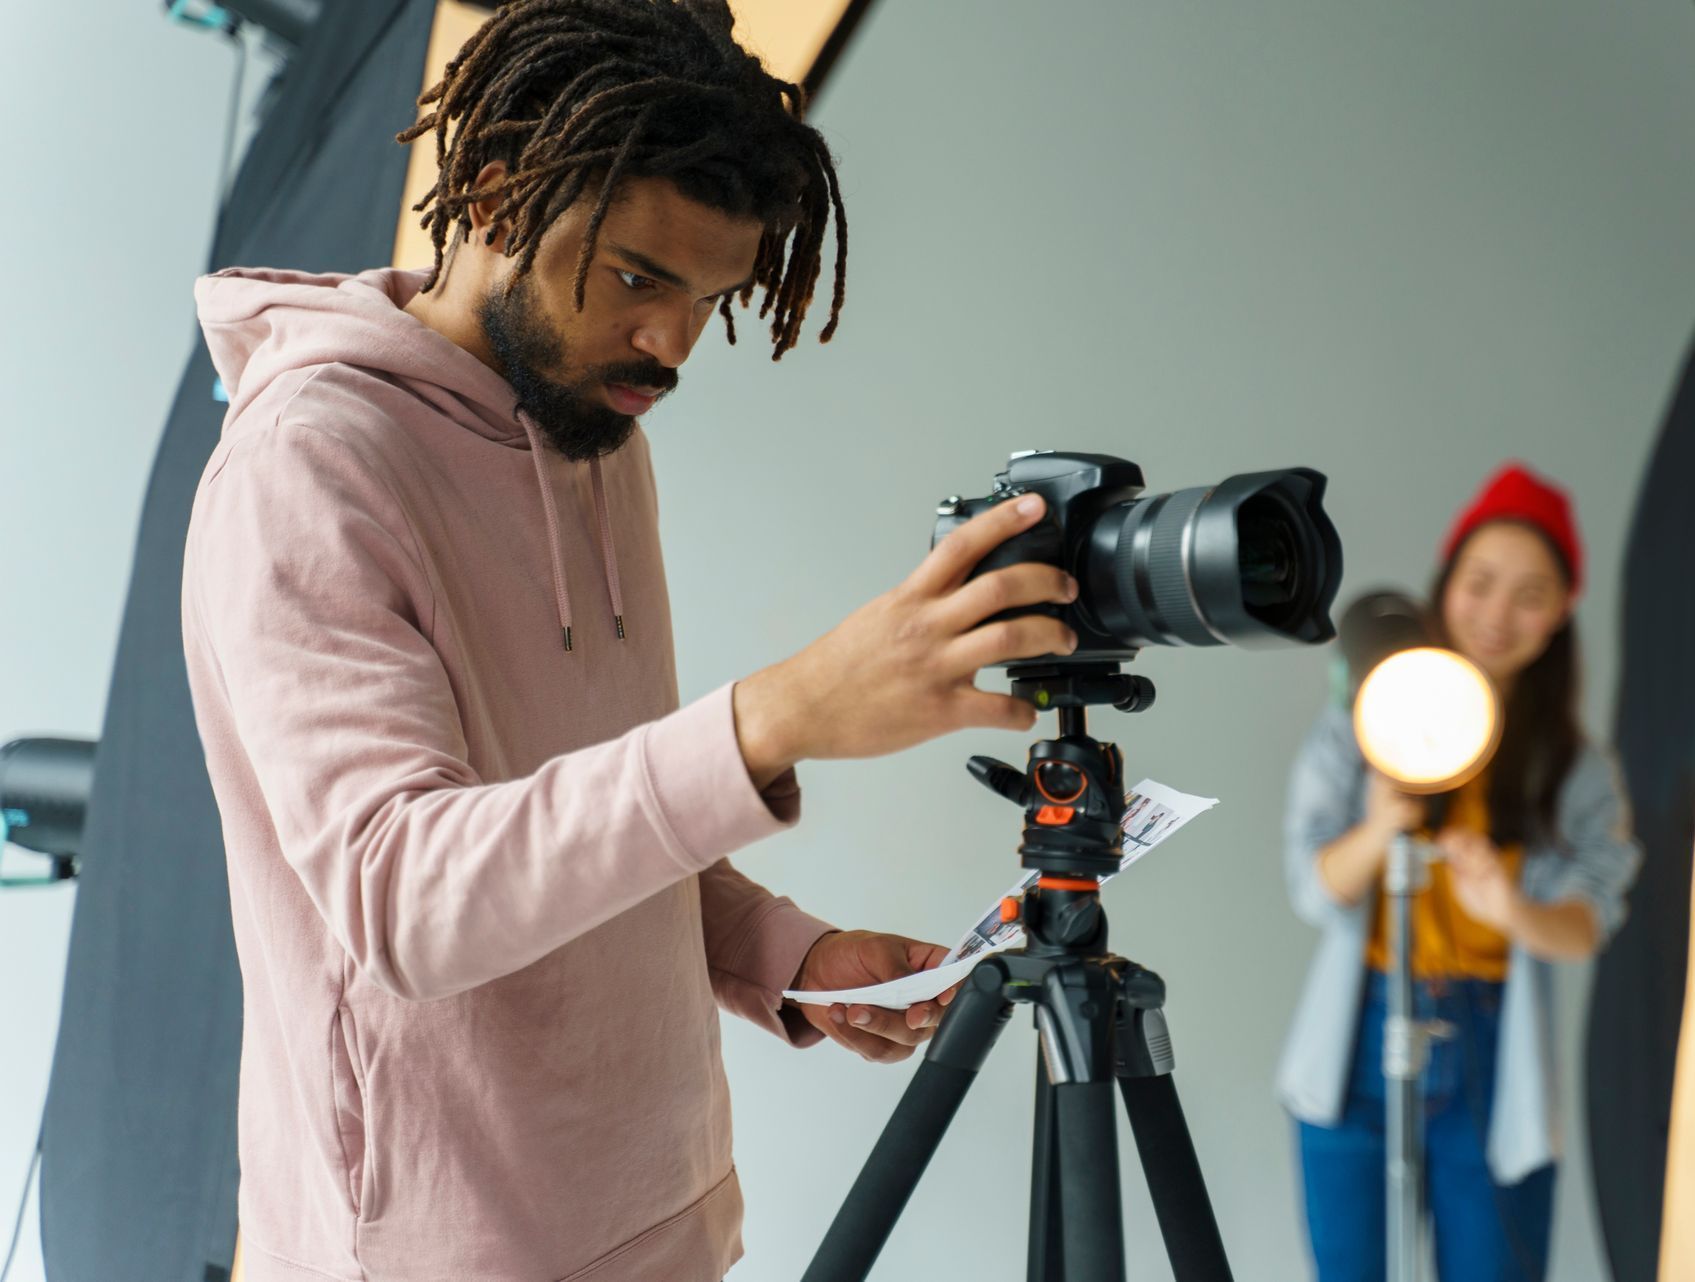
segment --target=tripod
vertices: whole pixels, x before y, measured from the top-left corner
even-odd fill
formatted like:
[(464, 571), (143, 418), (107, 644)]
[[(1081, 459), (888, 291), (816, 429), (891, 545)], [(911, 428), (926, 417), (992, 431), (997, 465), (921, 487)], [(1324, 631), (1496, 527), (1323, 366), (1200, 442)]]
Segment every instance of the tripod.
[(1126, 1282), (1113, 1083), (1123, 1098), (1172, 1270), (1178, 1282), (1230, 1282), (1231, 1275), (1203, 1178), (1171, 1077), (1174, 1062), (1163, 1012), (1164, 984), (1157, 974), (1107, 951), (1107, 925), (1098, 882), (1120, 868), (1124, 798), (1121, 753), (1086, 734), (1085, 707), (1107, 703), (1137, 712), (1153, 701), (1151, 682), (1119, 673), (1115, 664), (1014, 667), (1012, 692), (1043, 709), (1059, 709), (1061, 737), (1031, 746), (1028, 772), (982, 756), (968, 763), (979, 781), (1026, 809), (1021, 862), (1041, 875), (1024, 899), (1003, 901), (1002, 920), (1023, 925), (1026, 946), (987, 957), (971, 972), (946, 1012), (918, 1069), (804, 1275), (803, 1282), (863, 1282), (1016, 1004), (1031, 1004), (1039, 1037), (1027, 1275), (1030, 1282)]

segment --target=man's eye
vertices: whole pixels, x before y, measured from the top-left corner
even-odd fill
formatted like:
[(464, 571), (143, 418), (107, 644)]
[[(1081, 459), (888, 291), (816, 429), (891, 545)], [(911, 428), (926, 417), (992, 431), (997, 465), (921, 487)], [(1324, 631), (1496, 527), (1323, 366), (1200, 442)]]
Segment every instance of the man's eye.
[(617, 274), (624, 284), (631, 290), (640, 291), (652, 288), (657, 283), (650, 278), (628, 271), (619, 270)]

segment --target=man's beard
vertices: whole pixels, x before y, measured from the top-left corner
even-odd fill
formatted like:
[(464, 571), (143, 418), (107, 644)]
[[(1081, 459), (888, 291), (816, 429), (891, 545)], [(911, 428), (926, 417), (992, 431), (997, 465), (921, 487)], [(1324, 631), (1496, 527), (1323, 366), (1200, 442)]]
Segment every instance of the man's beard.
[(535, 420), (546, 442), (570, 460), (585, 461), (612, 453), (625, 445), (635, 428), (635, 419), (599, 401), (596, 394), (608, 383), (670, 391), (677, 385), (676, 371), (652, 361), (635, 361), (590, 367), (577, 378), (567, 381), (550, 377), (542, 371), (568, 369), (564, 339), (541, 317), (532, 281), (525, 276), (508, 291), (498, 284), (492, 287), (478, 307), (478, 319), (501, 373), (517, 392), (518, 408)]

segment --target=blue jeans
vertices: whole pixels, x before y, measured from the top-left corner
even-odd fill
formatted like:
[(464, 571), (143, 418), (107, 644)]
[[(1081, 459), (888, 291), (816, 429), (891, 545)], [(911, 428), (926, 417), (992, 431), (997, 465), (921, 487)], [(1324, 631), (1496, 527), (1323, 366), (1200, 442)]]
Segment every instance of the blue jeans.
[[(1551, 1163), (1510, 1187), (1494, 1183), (1484, 1153), (1492, 1107), (1502, 985), (1480, 981), (1445, 981), (1441, 986), (1415, 984), (1415, 1009), (1420, 1018), (1445, 1020), (1456, 1027), (1453, 1037), (1433, 1042), (1420, 1085), (1424, 1099), (1424, 1202), (1434, 1229), (1436, 1262), (1440, 1282), (1543, 1282), (1548, 1261), (1555, 1168)], [(1344, 1114), (1334, 1128), (1297, 1123), (1308, 1229), (1319, 1282), (1381, 1282), (1386, 1273), (1386, 1091), (1382, 1071), (1383, 1028), (1387, 1002), (1386, 977), (1369, 974)]]

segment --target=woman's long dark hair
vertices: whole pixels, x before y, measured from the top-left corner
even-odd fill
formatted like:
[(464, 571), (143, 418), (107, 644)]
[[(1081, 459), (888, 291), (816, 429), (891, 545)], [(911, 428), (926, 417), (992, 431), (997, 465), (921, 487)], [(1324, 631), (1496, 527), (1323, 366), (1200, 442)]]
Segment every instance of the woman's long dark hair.
[[(1575, 621), (1569, 618), (1551, 637), (1545, 651), (1519, 674), (1506, 703), (1502, 740), (1490, 768), (1488, 806), (1491, 839), (1498, 845), (1558, 841), (1557, 809), (1560, 791), (1585, 740), (1577, 713), (1580, 690), (1579, 646)], [(1469, 536), (1438, 571), (1430, 597), (1433, 629), (1444, 644), (1449, 643), (1442, 611), (1446, 592)], [(1571, 573), (1562, 553), (1537, 527), (1527, 524), (1549, 547), (1569, 589)]]

